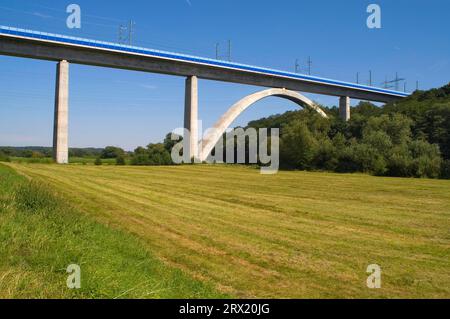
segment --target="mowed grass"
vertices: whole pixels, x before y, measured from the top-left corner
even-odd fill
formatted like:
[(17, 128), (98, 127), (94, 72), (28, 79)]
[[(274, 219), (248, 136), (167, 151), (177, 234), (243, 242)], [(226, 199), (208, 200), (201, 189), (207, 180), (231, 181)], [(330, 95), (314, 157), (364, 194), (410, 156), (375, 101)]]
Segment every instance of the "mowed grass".
[[(10, 162), (22, 164), (22, 163), (31, 164), (50, 164), (55, 163), (53, 159), (48, 157), (40, 158), (35, 158), (15, 157), (10, 157), (9, 160)], [(73, 164), (94, 165), (95, 161), (96, 161), (96, 157), (70, 157), (70, 163)], [(116, 159), (114, 158), (112, 159), (101, 159), (102, 165), (115, 165), (116, 163)]]
[[(79, 209), (108, 226), (135, 234), (160, 260), (208, 284), (214, 285), (219, 291), (238, 297), (279, 298), (450, 298), (450, 182), (441, 180), (384, 178), (361, 175), (347, 175), (305, 172), (281, 172), (275, 175), (261, 175), (257, 169), (237, 166), (214, 166), (140, 167), (29, 165), (9, 164), (14, 169), (34, 179), (47, 182), (65, 195)], [(382, 267), (382, 289), (368, 289), (366, 267), (372, 263)]]
[[(223, 297), (223, 294), (182, 272), (161, 262), (145, 247), (129, 233), (113, 229), (99, 223), (70, 206), (60, 195), (41, 183), (25, 179), (10, 168), (0, 165), (0, 298), (180, 298), (185, 297), (200, 298)], [(81, 288), (77, 290), (68, 289), (66, 268), (73, 263), (81, 266)]]

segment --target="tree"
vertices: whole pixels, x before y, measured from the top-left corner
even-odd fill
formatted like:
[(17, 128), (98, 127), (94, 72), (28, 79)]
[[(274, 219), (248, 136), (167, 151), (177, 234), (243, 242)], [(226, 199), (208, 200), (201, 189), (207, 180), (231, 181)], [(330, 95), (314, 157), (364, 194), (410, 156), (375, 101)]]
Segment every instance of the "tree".
[(171, 155), (168, 151), (164, 146), (164, 144), (159, 143), (157, 144), (150, 144), (147, 146), (148, 152), (148, 156), (149, 160), (152, 165), (171, 165), (172, 163)]
[(441, 168), (442, 160), (438, 145), (431, 144), (425, 141), (418, 140), (411, 142), (409, 148), (413, 158), (412, 165), (412, 172), (415, 177), (424, 177), (435, 178), (440, 176), (441, 172)]
[(392, 148), (393, 144), (391, 140), (390, 136), (383, 131), (372, 131), (366, 130), (364, 133), (363, 140), (362, 138), (361, 143), (365, 144), (376, 150), (379, 154), (386, 157), (390, 152)]
[(440, 177), (444, 179), (450, 179), (450, 160), (446, 160), (442, 163), (441, 168), (441, 175)]
[(172, 161), (171, 156), (169, 152), (165, 147), (164, 143), (160, 143), (156, 144), (149, 144), (146, 149), (139, 146), (135, 151), (132, 158), (131, 163), (133, 165), (169, 165), (173, 164)]
[(164, 148), (170, 153), (172, 152), (172, 148), (178, 143), (182, 142), (183, 141), (183, 137), (175, 134), (174, 135), (175, 140), (172, 140), (172, 133), (168, 133), (165, 138), (163, 144), (164, 144)]
[(358, 105), (352, 108), (352, 113), (353, 115), (358, 114), (362, 115), (363, 117), (380, 116), (383, 110), (372, 103), (371, 102), (361, 101)]
[(387, 173), (386, 175), (398, 177), (411, 177), (412, 175), (411, 168), (413, 160), (407, 144), (403, 144), (393, 147), (390, 155), (387, 160)]
[(148, 152), (147, 151), (145, 148), (142, 147), (138, 147), (134, 150), (134, 154), (137, 155), (144, 155)]
[(112, 146), (107, 146), (102, 152), (100, 157), (103, 159), (107, 159), (116, 158), (120, 156), (124, 156), (125, 155), (125, 151), (122, 149), (118, 147)]
[(387, 165), (383, 155), (378, 152), (375, 148), (368, 144), (360, 143), (353, 143), (347, 150), (347, 165), (357, 171), (368, 173), (372, 173), (378, 175), (383, 175), (387, 169)]
[(409, 118), (401, 114), (394, 114), (392, 115), (384, 115), (377, 117), (373, 117), (369, 118), (366, 126), (363, 131), (363, 135), (365, 135), (372, 131), (381, 131), (385, 133), (391, 140), (394, 145), (398, 145), (407, 142), (411, 140), (411, 132), (412, 120)]
[(429, 143), (435, 144), (439, 144), (444, 159), (450, 159), (450, 102), (444, 103), (435, 104), (429, 107), (426, 111), (421, 121), (417, 123), (418, 128), (418, 132), (423, 133)]
[(318, 142), (303, 121), (296, 121), (291, 123), (286, 127), (284, 129), (284, 133), (280, 145), (280, 155), (284, 164), (297, 169), (311, 169), (313, 159), (315, 158), (318, 151)]
[(317, 152), (314, 159), (314, 167), (321, 169), (329, 170), (333, 171), (337, 169), (339, 159), (338, 156), (339, 152), (336, 148), (332, 141), (327, 137), (318, 141), (318, 147)]

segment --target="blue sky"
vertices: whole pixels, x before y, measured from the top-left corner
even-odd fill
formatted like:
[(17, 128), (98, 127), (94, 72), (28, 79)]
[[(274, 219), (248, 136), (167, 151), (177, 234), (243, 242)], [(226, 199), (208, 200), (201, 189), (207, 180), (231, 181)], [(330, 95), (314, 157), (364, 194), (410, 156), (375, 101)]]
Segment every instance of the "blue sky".
[[(215, 44), (219, 41), (224, 52), (227, 40), (232, 39), (232, 61), (292, 71), (297, 57), (304, 72), (308, 55), (313, 59), (312, 75), (356, 82), (356, 73), (360, 72), (360, 82), (368, 82), (369, 70), (373, 71), (373, 82), (378, 85), (387, 78), (392, 79), (396, 72), (407, 80), (408, 89), (413, 90), (418, 80), (422, 89), (442, 86), (450, 81), (450, 18), (450, 0), (373, 0), (369, 1), (357, 0), (272, 1), (258, 0), (235, 1), (207, 0), (123, 1), (89, 0), (56, 1), (38, 0), (0, 0), (0, 24), (109, 41), (117, 41), (119, 25), (133, 19), (136, 24), (135, 45), (211, 57), (215, 57)], [(77, 65), (72, 64), (70, 71), (70, 147), (78, 147), (116, 145), (132, 151), (136, 146), (160, 141), (166, 133), (183, 125), (184, 93), (184, 78)], [(33, 145), (51, 146), (52, 137), (55, 70), (56, 63), (0, 56), (0, 145), (28, 146)], [(204, 128), (208, 128), (234, 103), (246, 95), (262, 89), (256, 87), (201, 80), (199, 84), (199, 109)], [(256, 104), (237, 120), (236, 125), (244, 125), (250, 120), (297, 108), (292, 102), (270, 98)], [(82, 28), (78, 30), (67, 29), (65, 21), (68, 15), (65, 10), (70, 3), (80, 4), (82, 11)], [(367, 6), (372, 3), (380, 4), (382, 11), (382, 28), (377, 30), (366, 28)], [(337, 98), (307, 94), (310, 98), (327, 105), (337, 105)]]

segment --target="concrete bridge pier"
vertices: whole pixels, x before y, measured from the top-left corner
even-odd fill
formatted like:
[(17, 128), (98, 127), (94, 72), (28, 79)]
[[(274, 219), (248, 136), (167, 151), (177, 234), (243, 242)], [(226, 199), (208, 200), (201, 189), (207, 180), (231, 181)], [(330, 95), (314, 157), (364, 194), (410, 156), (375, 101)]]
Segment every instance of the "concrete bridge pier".
[(345, 121), (349, 121), (350, 119), (350, 97), (346, 96), (342, 96), (341, 98), (340, 96), (339, 107), (339, 114), (341, 118)]
[(57, 64), (56, 84), (55, 101), (54, 122), (53, 145), (53, 157), (56, 163), (61, 164), (68, 164), (69, 160), (68, 153), (68, 118), (69, 96), (69, 63), (64, 60)]
[(187, 150), (190, 154), (189, 158), (198, 159), (199, 156), (198, 151), (198, 78), (195, 76), (190, 76), (186, 78), (185, 97), (185, 108), (184, 125), (185, 129), (190, 132), (189, 137), (189, 150)]

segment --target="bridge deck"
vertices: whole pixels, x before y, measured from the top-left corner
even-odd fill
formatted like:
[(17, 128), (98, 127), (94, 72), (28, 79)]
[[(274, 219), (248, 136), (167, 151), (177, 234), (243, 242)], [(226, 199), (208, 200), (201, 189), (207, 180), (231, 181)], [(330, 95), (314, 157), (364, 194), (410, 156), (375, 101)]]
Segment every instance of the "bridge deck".
[(74, 63), (135, 70), (183, 76), (195, 75), (200, 78), (275, 88), (284, 88), (292, 90), (336, 96), (342, 96), (373, 101), (386, 102), (394, 101), (410, 95), (406, 93), (352, 83), (283, 71), (237, 63), (139, 47), (131, 46), (41, 32), (0, 26), (0, 54), (23, 57), (58, 61), (65, 60)]

